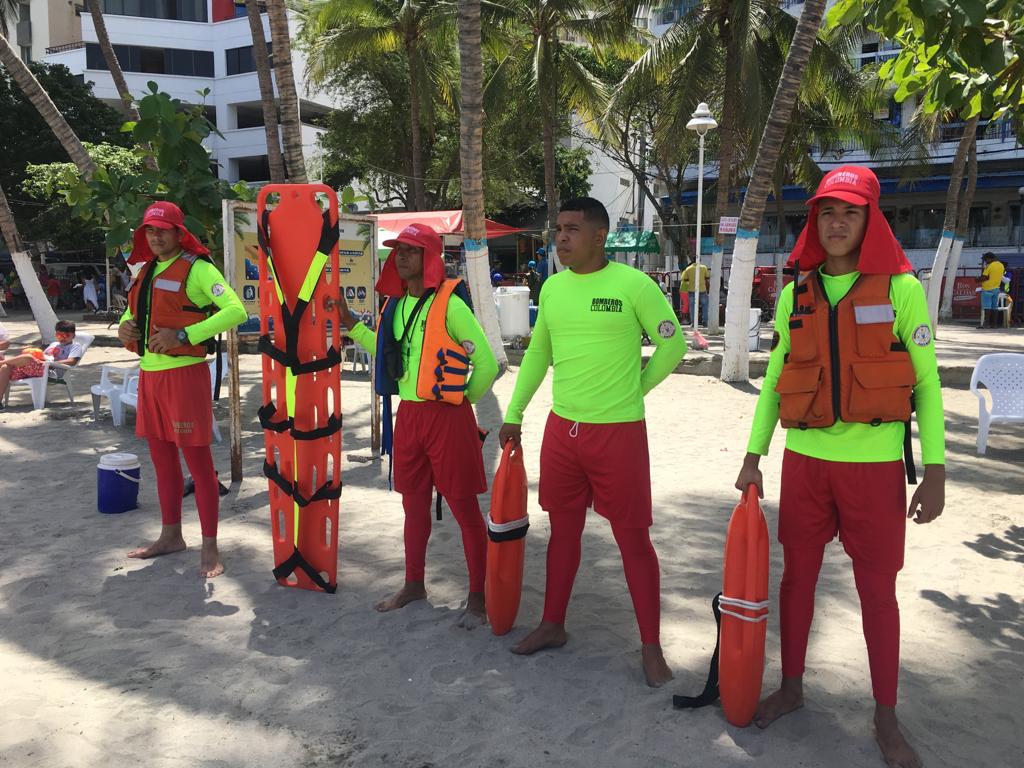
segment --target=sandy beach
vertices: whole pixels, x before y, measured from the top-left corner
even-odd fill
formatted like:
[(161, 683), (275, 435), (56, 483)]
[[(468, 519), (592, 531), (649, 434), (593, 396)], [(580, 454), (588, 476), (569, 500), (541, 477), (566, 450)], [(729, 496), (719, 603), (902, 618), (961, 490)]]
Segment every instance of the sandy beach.
[[(647, 398), (655, 521), (652, 534), (662, 568), (662, 642), (677, 679), (661, 690), (647, 688), (640, 672), (639, 638), (616, 547), (607, 522), (591, 513), (584, 539), (584, 557), (568, 615), (569, 645), (523, 659), (508, 648), (540, 619), (548, 518), (536, 505), (539, 442), (551, 395), (548, 380), (528, 410), (523, 432), (532, 498), (524, 594), (516, 628), (506, 637), (454, 628), (468, 586), (457, 526), (450, 514), (434, 526), (427, 560), (428, 600), (389, 614), (376, 614), (371, 605), (400, 585), (403, 574), (401, 502), (387, 487), (387, 465), (370, 459), (368, 378), (346, 366), (343, 382), (345, 485), (341, 503), (339, 589), (335, 596), (284, 588), (274, 582), (261, 431), (254, 415), (260, 403), (258, 356), (242, 356), (244, 480), (221, 501), (220, 544), (228, 572), (211, 582), (197, 578), (198, 549), (148, 561), (128, 560), (124, 552), (154, 538), (160, 526), (155, 484), (144, 443), (134, 436), (134, 416), (118, 431), (104, 409), (94, 422), (87, 392), (104, 363), (128, 364), (132, 357), (122, 349), (93, 346), (82, 365), (76, 407), (51, 388), (52, 406), (31, 412), (26, 389), (18, 387), (0, 418), (0, 682), (0, 765), (21, 768), (96, 766), (180, 767), (440, 766), (735, 766), (882, 766), (870, 727), (872, 700), (857, 599), (849, 563), (839, 544), (830, 546), (822, 573), (808, 659), (806, 708), (763, 731), (730, 727), (717, 706), (685, 713), (671, 709), (671, 694), (700, 692), (715, 639), (709, 600), (719, 589), (725, 525), (738, 494), (731, 488), (743, 455), (760, 380), (738, 387), (697, 375), (672, 375)], [(946, 513), (932, 526), (909, 526), (905, 568), (898, 583), (903, 628), (900, 715), (926, 766), (1020, 766), (1021, 674), (1024, 661), (1024, 429), (994, 426), (986, 457), (975, 454), (977, 400), (966, 389), (946, 388), (948, 475)], [(139, 509), (119, 516), (96, 512), (96, 462), (113, 450), (137, 453), (144, 462)], [(765, 691), (780, 675), (776, 613), (782, 549), (774, 544)], [(515, 383), (512, 368), (477, 407), (480, 423), (496, 432)], [(774, 537), (783, 439), (781, 429), (765, 462), (765, 511)], [(199, 526), (193, 501), (185, 500), (185, 540), (198, 546)], [(493, 437), (484, 447), (489, 474), (496, 468), (498, 447)], [(222, 477), (229, 467), (226, 441), (213, 449)], [(226, 437), (226, 401), (215, 407)]]

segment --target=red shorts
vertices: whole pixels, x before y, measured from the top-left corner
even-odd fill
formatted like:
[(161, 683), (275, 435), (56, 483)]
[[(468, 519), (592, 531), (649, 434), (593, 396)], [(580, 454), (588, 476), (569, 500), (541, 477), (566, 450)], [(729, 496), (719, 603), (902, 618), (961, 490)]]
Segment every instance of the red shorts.
[(206, 362), (178, 368), (153, 372), (141, 371), (139, 383), (136, 433), (138, 437), (155, 439), (173, 443), (180, 447), (209, 446), (212, 440), (212, 399), (210, 371)]
[(12, 368), (10, 377), (11, 381), (16, 381), (39, 377), (43, 376), (44, 370), (43, 363), (37, 360), (32, 360), (26, 364), (16, 368)]
[(466, 401), (457, 406), (441, 402), (403, 401), (399, 405), (394, 431), (393, 458), (394, 486), (399, 493), (415, 493), (434, 487), (443, 497), (455, 499), (466, 498), (486, 492), (487, 484), (483, 461), (481, 440), (472, 406)]
[(565, 419), (552, 412), (548, 418), (542, 443), (540, 463), (539, 500), (542, 508), (550, 513), (579, 512), (592, 504), (598, 513), (613, 523), (629, 527), (649, 527), (652, 523), (650, 467), (645, 421), (604, 424), (577, 423)]
[(825, 461), (786, 450), (783, 458), (779, 512), (778, 538), (784, 547), (821, 548), (838, 534), (846, 552), (855, 562), (870, 569), (887, 573), (899, 572), (903, 565), (907, 506), (905, 469), (902, 461), (862, 463)]

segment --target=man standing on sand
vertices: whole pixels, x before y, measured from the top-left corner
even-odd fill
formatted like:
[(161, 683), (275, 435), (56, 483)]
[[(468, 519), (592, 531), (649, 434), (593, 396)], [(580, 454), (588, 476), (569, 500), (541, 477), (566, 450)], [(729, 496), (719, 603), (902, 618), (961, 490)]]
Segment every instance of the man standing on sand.
[[(486, 622), (484, 598), (487, 536), (477, 496), (487, 490), (479, 433), (472, 405), (489, 389), (498, 373), (498, 365), (482, 328), (464, 299), (463, 282), (445, 278), (441, 237), (425, 224), (411, 224), (385, 246), (392, 247), (375, 289), (387, 299), (376, 334), (351, 312), (340, 290), (337, 305), (341, 324), (347, 328), (352, 339), (377, 357), (378, 392), (387, 395), (398, 393), (400, 400), (391, 451), (395, 489), (401, 494), (404, 513), (405, 583), (398, 592), (374, 606), (382, 613), (426, 598), (425, 565), (434, 489), (445, 498), (460, 527), (469, 576), (468, 604), (457, 625), (470, 630)], [(391, 417), (385, 410), (385, 447)]]
[[(922, 763), (900, 729), (896, 714), (900, 629), (895, 579), (903, 564), (907, 517), (919, 524), (932, 522), (943, 511), (945, 475), (943, 403), (925, 293), (879, 208), (880, 185), (870, 169), (844, 165), (826, 174), (810, 204), (808, 222), (790, 257), (800, 274), (779, 296), (772, 353), (757, 405), (747, 454), (735, 486), (742, 490), (754, 483), (763, 496), (759, 459), (766, 454), (778, 420), (787, 429), (779, 506), (778, 538), (784, 549), (784, 570), (780, 590), (782, 680), (780, 688), (760, 703), (753, 722), (762, 728), (803, 705), (803, 673), (816, 585), (825, 547), (837, 534), (851, 560), (860, 603), (874, 697), (876, 738), (888, 767), (918, 768)], [(925, 474), (907, 509), (905, 474), (913, 476), (912, 463), (906, 465), (912, 403), (916, 406)]]
[(208, 257), (209, 251), (185, 228), (183, 212), (171, 202), (157, 202), (146, 210), (142, 224), (135, 231), (131, 263), (145, 262), (128, 291), (128, 304), (117, 333), (127, 348), (141, 355), (136, 434), (147, 440), (156, 475), (162, 518), (162, 532), (153, 544), (129, 552), (127, 557), (144, 559), (183, 550), (187, 547), (182, 535), (181, 514), (184, 480), (179, 457), (180, 450), (192, 475), (203, 537), (199, 575), (209, 579), (224, 572), (217, 546), (217, 528), (219, 512), (219, 488), (210, 447), (212, 436), (212, 393), (206, 355), (212, 351), (212, 338), (248, 319), (244, 306)]
[[(675, 313), (656, 284), (644, 272), (605, 259), (604, 243), (610, 226), (607, 211), (599, 201), (585, 196), (564, 203), (558, 215), (556, 243), (564, 270), (544, 281), (537, 320), (499, 438), (502, 445), (509, 440), (520, 445), (523, 413), (543, 380), (549, 366), (553, 366), (553, 406), (547, 420), (540, 456), (540, 505), (550, 514), (551, 534), (547, 554), (547, 572), (544, 611), (540, 625), (512, 649), (516, 654), (528, 654), (566, 644), (565, 618), (573, 584), (581, 558), (581, 538), (589, 506), (609, 521), (619, 548), (641, 635), (643, 669), (648, 684), (656, 687), (673, 678), (660, 646), (660, 576), (658, 560), (648, 534), (652, 521), (650, 471), (643, 398), (674, 369), (687, 350)], [(657, 347), (647, 366), (641, 367), (641, 337), (645, 331)]]

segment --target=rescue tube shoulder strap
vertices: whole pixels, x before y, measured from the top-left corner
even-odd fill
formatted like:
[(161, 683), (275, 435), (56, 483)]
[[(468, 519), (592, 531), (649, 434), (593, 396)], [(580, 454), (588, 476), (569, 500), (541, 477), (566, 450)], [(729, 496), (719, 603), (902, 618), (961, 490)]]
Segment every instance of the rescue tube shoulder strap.
[(700, 708), (711, 704), (719, 699), (719, 661), (721, 617), (720, 602), (723, 593), (719, 593), (712, 599), (712, 608), (716, 623), (716, 644), (711, 660), (707, 679), (704, 689), (699, 695), (694, 697), (678, 695), (673, 695), (673, 707), (679, 709)]

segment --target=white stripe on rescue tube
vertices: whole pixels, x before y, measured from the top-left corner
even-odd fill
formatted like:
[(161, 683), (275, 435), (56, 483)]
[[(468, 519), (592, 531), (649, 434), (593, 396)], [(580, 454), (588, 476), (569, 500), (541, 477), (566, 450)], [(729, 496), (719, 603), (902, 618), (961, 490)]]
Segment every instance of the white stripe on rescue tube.
[(895, 321), (895, 315), (894, 310), (891, 304), (883, 304), (881, 305), (863, 305), (855, 307), (855, 316), (857, 324), (867, 324), (890, 323)]
[(493, 521), (489, 514), (487, 517), (487, 526), (489, 530), (495, 533), (506, 533), (523, 527), (529, 524), (529, 515), (519, 519), (505, 523), (497, 523)]

